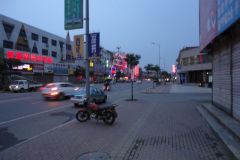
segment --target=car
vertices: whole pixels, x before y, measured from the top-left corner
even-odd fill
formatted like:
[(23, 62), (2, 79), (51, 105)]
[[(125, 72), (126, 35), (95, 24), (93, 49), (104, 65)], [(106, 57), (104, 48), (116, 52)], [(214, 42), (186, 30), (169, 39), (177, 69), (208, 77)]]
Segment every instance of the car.
[[(92, 103), (90, 102), (97, 103), (105, 103), (107, 100), (107, 96), (104, 92), (104, 91), (95, 87), (90, 87), (90, 97), (89, 102)], [(72, 98), (70, 99), (72, 103), (76, 106), (81, 106), (85, 104), (87, 102), (86, 89), (87, 88), (83, 87), (81, 89), (80, 87), (76, 93), (75, 92)]]
[(151, 82), (151, 79), (150, 78), (145, 81), (150, 82)]
[(138, 84), (141, 84), (143, 82), (140, 80), (136, 80), (137, 85)]
[(74, 87), (71, 83), (63, 82), (60, 82), (56, 83), (50, 83), (48, 84), (44, 87), (40, 88), (42, 94), (45, 99), (46, 100), (51, 99), (55, 99), (62, 100), (66, 97), (71, 97), (75, 91), (76, 87)]

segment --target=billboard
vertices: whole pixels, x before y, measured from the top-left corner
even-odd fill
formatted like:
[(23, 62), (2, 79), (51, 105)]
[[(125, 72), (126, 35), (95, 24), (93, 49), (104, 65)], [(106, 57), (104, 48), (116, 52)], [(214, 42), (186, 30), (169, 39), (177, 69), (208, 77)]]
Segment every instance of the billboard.
[(224, 31), (240, 18), (240, 0), (218, 0), (217, 3), (217, 17), (218, 23), (217, 21), (218, 27), (218, 34), (220, 34)]
[(83, 34), (81, 35), (75, 35), (74, 38), (74, 45), (73, 58), (83, 58), (84, 56), (84, 36)]
[(83, 0), (65, 0), (65, 30), (69, 30), (74, 29), (83, 28)]
[(200, 51), (202, 51), (217, 35), (217, 0), (199, 0), (199, 21), (199, 29), (200, 47)]
[(89, 34), (88, 37), (88, 57), (100, 57), (100, 33), (91, 33), (93, 34)]

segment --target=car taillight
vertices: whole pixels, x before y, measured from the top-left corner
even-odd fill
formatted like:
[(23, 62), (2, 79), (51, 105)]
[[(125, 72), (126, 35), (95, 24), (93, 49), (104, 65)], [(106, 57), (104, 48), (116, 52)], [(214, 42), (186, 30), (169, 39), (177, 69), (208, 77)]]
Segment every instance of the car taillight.
[(51, 91), (55, 91), (58, 90), (58, 87), (55, 87), (51, 88)]
[(47, 89), (45, 87), (41, 87), (40, 90), (41, 91)]

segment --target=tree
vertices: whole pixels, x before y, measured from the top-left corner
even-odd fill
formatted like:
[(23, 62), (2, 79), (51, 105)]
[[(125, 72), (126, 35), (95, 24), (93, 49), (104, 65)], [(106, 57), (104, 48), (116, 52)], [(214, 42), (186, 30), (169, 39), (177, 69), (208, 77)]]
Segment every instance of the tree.
[[(139, 61), (141, 57), (140, 55), (131, 54), (127, 54), (126, 57), (125, 61), (126, 61), (130, 68), (131, 72), (131, 74), (133, 74), (132, 71), (135, 66), (139, 64)], [(132, 82), (131, 89), (132, 87), (131, 95), (131, 99), (133, 102), (133, 80)]]
[(153, 70), (153, 64), (147, 64), (144, 68), (147, 72), (148, 77), (149, 79), (149, 75)]
[(85, 77), (85, 68), (81, 67), (82, 66), (77, 66), (76, 70), (74, 72), (75, 77), (76, 77), (80, 76)]

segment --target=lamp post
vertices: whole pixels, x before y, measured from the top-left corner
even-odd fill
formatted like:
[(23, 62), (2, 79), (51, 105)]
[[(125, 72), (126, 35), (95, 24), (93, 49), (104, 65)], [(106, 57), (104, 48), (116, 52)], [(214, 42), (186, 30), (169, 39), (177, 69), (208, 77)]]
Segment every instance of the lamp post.
[(86, 16), (85, 20), (86, 24), (86, 29), (85, 33), (86, 37), (85, 54), (84, 55), (86, 70), (86, 94), (88, 102), (89, 104), (90, 91), (90, 87), (89, 72), (89, 67), (88, 52), (88, 44), (89, 46), (88, 42), (89, 28), (89, 0), (86, 0)]
[(160, 60), (160, 44), (156, 43), (157, 42), (152, 42), (152, 45), (157, 45), (159, 48), (159, 70), (160, 68), (159, 72), (161, 73)]

